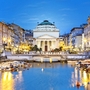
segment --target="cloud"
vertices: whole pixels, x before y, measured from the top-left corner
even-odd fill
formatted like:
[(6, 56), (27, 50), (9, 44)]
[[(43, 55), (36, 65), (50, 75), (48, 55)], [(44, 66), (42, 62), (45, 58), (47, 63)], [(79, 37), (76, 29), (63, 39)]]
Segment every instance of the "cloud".
[(30, 5), (25, 6), (28, 7), (34, 8), (38, 7), (36, 3), (36, 5), (31, 4), (33, 5), (30, 4)]
[(30, 4), (25, 7), (27, 7), (36, 8), (42, 5), (48, 3), (44, 1), (43, 1), (35, 4)]
[(27, 13), (20, 13), (17, 15), (27, 15)]
[(52, 17), (47, 17), (47, 15), (45, 14), (43, 14), (39, 16), (43, 19), (45, 19), (50, 20), (51, 18)]
[(34, 17), (27, 20), (34, 21), (38, 21), (40, 19), (38, 18)]
[(29, 18), (24, 18), (22, 21), (22, 23), (37, 23), (39, 19), (40, 18), (34, 17), (27, 17)]
[(65, 18), (61, 18), (61, 21), (65, 20)]
[(62, 11), (68, 11), (73, 9), (67, 8), (63, 8), (59, 10)]
[(20, 17), (19, 20), (20, 21), (23, 23), (33, 23), (42, 22), (44, 20), (50, 20), (51, 21), (52, 20), (51, 17), (46, 17), (48, 16), (44, 13), (40, 15), (33, 15), (33, 16), (27, 13), (21, 13), (16, 16)]
[(24, 18), (29, 18), (31, 16), (27, 13), (20, 13), (15, 16), (19, 17), (23, 19)]
[(36, 22), (39, 20), (38, 16), (34, 15), (33, 16), (28, 13), (23, 12), (18, 14), (17, 13), (16, 17), (21, 17), (17, 20), (22, 21), (22, 23), (25, 23)]
[(90, 1), (86, 1), (88, 2), (84, 2), (83, 4), (90, 5)]
[(62, 14), (62, 16), (67, 16), (67, 14)]
[(45, 1), (41, 1), (43, 2), (37, 3), (40, 5), (48, 3)]

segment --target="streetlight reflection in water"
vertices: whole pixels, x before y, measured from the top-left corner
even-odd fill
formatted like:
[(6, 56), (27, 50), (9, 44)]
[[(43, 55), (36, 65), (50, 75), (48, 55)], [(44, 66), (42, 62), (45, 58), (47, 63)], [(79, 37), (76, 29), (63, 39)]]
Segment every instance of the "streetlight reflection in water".
[(13, 76), (11, 72), (4, 72), (2, 73), (1, 82), (1, 90), (7, 90), (5, 89), (10, 90), (14, 90), (14, 81)]
[(1, 73), (1, 78), (0, 85), (1, 83), (0, 87), (0, 90), (16, 90), (15, 87), (17, 83), (17, 82), (22, 83), (23, 80), (22, 75), (22, 71), (19, 71), (15, 76), (14, 78), (14, 74), (13, 74), (10, 72), (5, 72)]
[(72, 87), (78, 86), (76, 84), (78, 81), (80, 85), (80, 86), (84, 86), (85, 88), (85, 90), (90, 90), (90, 73), (85, 73), (87, 72), (83, 70), (76, 67), (75, 68), (75, 69), (73, 73), (72, 74), (72, 78), (71, 83)]
[[(46, 90), (46, 89), (47, 88), (49, 88), (51, 89), (49, 89), (47, 89), (48, 90), (54, 90), (57, 86), (59, 88), (57, 89), (65, 90), (69, 90), (64, 88), (67, 88), (61, 85), (60, 84), (60, 83), (67, 86), (70, 85), (70, 90), (75, 90), (76, 86), (78, 88), (81, 90), (90, 90), (90, 83), (89, 85), (90, 79), (90, 73), (88, 73), (85, 71), (76, 67), (71, 67), (65, 64), (64, 63), (62, 67), (62, 64), (58, 63), (52, 63), (48, 62), (50, 63), (38, 63), (38, 67), (36, 62), (32, 64), (34, 66), (31, 69), (23, 71), (13, 72), (4, 72), (0, 73), (0, 90), (35, 90), (35, 87), (32, 86), (35, 85), (36, 85), (36, 87), (40, 90), (40, 88), (44, 88), (40, 86), (42, 85), (46, 85), (44, 90)], [(80, 84), (80, 86), (78, 87), (76, 85), (77, 82), (81, 83)], [(68, 80), (72, 81), (68, 83), (68, 81), (66, 84), (66, 80)], [(50, 85), (54, 86), (53, 87), (52, 89), (51, 88), (51, 86), (50, 87), (48, 86)], [(39, 85), (37, 84), (38, 82), (39, 84)], [(63, 74), (62, 72), (63, 70)], [(47, 81), (48, 80), (50, 81)], [(41, 82), (43, 83), (40, 83)], [(28, 89), (25, 89), (26, 88)], [(63, 88), (65, 89), (62, 89)]]

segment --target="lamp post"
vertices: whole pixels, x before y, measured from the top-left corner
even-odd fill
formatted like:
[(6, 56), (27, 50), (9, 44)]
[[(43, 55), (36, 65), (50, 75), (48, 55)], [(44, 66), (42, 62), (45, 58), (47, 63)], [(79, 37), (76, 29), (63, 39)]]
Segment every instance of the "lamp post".
[(8, 46), (11, 52), (10, 46), (11, 42), (11, 41), (10, 37), (9, 39), (8, 37)]

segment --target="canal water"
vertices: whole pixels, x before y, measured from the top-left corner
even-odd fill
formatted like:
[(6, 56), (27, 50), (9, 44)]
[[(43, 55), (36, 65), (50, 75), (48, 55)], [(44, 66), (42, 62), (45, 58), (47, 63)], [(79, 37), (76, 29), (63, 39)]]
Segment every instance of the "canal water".
[[(58, 63), (31, 63), (32, 65), (32, 67), (28, 69), (24, 69), (23, 71), (11, 72), (0, 72), (0, 90), (90, 90), (90, 84), (87, 83), (90, 81), (90, 76), (89, 72), (88, 75), (85, 71), (81, 70), (70, 64)], [(76, 83), (79, 82), (80, 86), (76, 86)]]

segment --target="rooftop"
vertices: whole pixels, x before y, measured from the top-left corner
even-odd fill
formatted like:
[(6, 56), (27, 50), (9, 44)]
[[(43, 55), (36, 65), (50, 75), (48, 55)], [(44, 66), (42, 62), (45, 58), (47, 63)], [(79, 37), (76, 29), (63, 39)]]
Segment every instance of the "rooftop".
[(72, 28), (71, 32), (77, 30), (81, 30), (82, 29), (83, 30), (85, 28), (81, 27), (75, 27), (73, 28)]
[(37, 25), (55, 25), (53, 24), (47, 20), (45, 20), (39, 24)]

